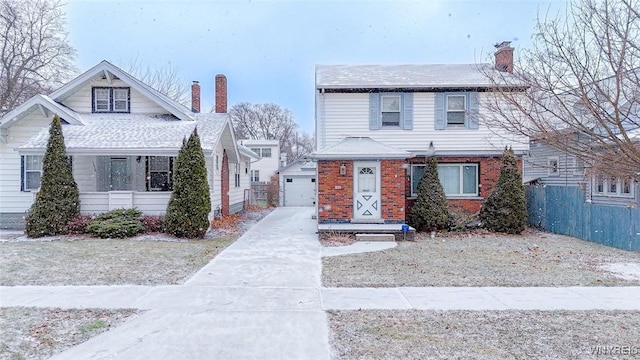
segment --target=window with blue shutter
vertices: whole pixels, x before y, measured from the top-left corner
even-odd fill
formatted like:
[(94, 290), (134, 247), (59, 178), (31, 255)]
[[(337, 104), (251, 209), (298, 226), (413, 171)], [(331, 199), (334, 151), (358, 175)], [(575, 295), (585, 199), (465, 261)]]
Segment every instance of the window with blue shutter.
[(443, 130), (447, 128), (456, 128), (479, 129), (479, 94), (476, 92), (448, 92), (446, 93), (435, 93), (435, 107), (434, 122), (436, 130)]
[(413, 129), (413, 93), (370, 93), (369, 96), (369, 130), (392, 129), (399, 129), (409, 130)]

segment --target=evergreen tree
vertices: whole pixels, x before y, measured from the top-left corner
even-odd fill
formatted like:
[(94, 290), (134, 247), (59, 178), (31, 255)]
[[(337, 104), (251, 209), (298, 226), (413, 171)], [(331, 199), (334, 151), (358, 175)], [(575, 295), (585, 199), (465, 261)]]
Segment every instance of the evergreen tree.
[(60, 118), (55, 116), (50, 126), (47, 146), (43, 161), (43, 169), (41, 179), (41, 186), (34, 202), (26, 216), (26, 233), (31, 237), (38, 237), (66, 233), (66, 223), (79, 213), (80, 205), (78, 188), (73, 178), (70, 161), (66, 156), (66, 151)]
[(480, 218), (484, 223), (484, 225), (488, 230), (513, 234), (519, 234), (524, 230), (527, 220), (526, 198), (521, 174), (517, 164), (517, 159), (512, 149), (505, 149), (502, 160), (499, 179), (492, 194), (486, 200), (480, 212)]
[(209, 227), (208, 215), (211, 211), (211, 205), (205, 158), (196, 128), (187, 141), (183, 141), (183, 145), (174, 164), (173, 183), (173, 191), (167, 209), (165, 220), (165, 231), (177, 237), (192, 238), (202, 238)]
[(410, 212), (410, 224), (418, 231), (431, 231), (444, 228), (448, 225), (449, 217), (448, 206), (446, 197), (438, 176), (436, 157), (431, 156), (426, 159), (424, 171), (423, 175), (418, 185), (418, 194)]

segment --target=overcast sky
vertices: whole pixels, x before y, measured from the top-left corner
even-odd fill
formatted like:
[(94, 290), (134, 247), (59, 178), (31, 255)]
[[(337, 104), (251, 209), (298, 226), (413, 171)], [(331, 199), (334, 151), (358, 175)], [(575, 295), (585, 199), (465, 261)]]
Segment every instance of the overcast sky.
[(222, 73), (228, 77), (229, 106), (239, 102), (265, 103), (272, 102), (291, 110), (302, 131), (312, 133), (314, 125), (314, 68), (316, 64), (425, 64), (486, 62), (494, 44), (506, 40), (511, 41), (516, 50), (529, 47), (538, 13), (565, 11), (563, 0), (545, 1), (516, 0), (440, 1), (206, 1), (102, 1), (68, 0), (67, 15), (70, 42), (78, 51), (76, 62), (82, 72), (104, 59), (124, 68), (133, 59), (152, 68), (172, 65), (189, 85), (192, 80), (199, 80), (202, 87), (202, 109), (207, 112), (213, 108), (215, 74)]

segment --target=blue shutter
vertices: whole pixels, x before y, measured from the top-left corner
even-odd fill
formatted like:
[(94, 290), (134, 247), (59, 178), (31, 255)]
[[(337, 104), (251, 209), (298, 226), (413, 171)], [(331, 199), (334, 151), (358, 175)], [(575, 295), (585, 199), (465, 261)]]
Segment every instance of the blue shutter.
[(21, 192), (25, 191), (24, 185), (25, 183), (25, 177), (24, 179), (25, 171), (25, 156), (20, 156), (21, 162), (20, 184), (20, 190)]
[(444, 107), (445, 107), (445, 93), (435, 93), (435, 130), (443, 130), (446, 128), (445, 111)]
[(479, 92), (469, 92), (468, 95), (469, 104), (468, 108), (468, 112), (467, 125), (468, 129), (479, 129)]
[(369, 105), (370, 109), (369, 128), (371, 130), (378, 130), (380, 127), (380, 112), (379, 108), (380, 98), (378, 93), (369, 93)]
[(413, 103), (414, 93), (403, 93), (403, 121), (402, 128), (405, 130), (413, 130)]

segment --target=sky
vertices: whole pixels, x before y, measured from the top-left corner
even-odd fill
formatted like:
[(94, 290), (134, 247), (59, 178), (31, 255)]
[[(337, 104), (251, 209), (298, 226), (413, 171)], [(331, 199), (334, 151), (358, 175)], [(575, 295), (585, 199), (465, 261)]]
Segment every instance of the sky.
[(536, 1), (530, 0), (478, 0), (370, 1), (362, 0), (340, 1), (278, 1), (274, 0), (254, 1), (163, 1), (68, 0), (66, 8), (70, 44), (77, 49), (76, 64), (83, 72), (105, 59), (124, 69), (134, 60), (152, 69), (164, 67), (173, 67), (188, 86), (194, 80), (199, 81), (202, 89), (202, 111), (210, 111), (214, 105), (214, 76), (223, 73), (228, 79), (228, 107), (240, 102), (274, 103), (291, 111), (301, 131), (311, 134), (314, 128), (314, 65), (349, 64), (427, 64), (488, 62), (492, 59), (493, 44), (511, 40), (517, 57), (519, 50), (530, 47), (537, 17), (564, 12), (566, 4), (563, 0)]

